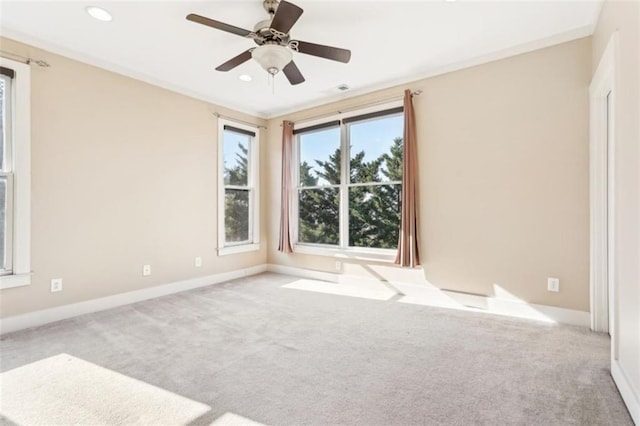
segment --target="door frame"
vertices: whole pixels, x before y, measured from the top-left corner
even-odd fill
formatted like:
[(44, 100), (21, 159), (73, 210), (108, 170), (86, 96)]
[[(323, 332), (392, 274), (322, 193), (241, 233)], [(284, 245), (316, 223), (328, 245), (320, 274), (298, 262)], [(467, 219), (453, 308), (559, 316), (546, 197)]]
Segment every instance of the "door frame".
[(617, 320), (616, 280), (614, 256), (615, 214), (614, 192), (616, 163), (615, 158), (615, 70), (617, 43), (617, 33), (613, 33), (601, 58), (589, 88), (590, 100), (590, 287), (591, 329), (598, 332), (609, 332), (612, 339), (612, 357), (617, 360), (617, 341), (615, 332)]

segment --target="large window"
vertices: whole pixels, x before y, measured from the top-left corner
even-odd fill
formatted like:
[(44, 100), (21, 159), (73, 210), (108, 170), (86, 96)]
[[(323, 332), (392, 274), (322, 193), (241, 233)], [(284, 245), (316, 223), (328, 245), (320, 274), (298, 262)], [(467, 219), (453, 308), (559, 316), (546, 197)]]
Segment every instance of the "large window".
[(298, 162), (297, 173), (297, 245), (344, 249), (393, 249), (397, 247), (400, 219), (403, 143), (403, 120), (402, 107), (398, 107), (349, 117), (295, 130)]
[(257, 184), (258, 178), (258, 162), (257, 129), (220, 119), (220, 148), (219, 152), (220, 182), (219, 213), (220, 217), (219, 234), (219, 254), (228, 254), (258, 249), (259, 235), (258, 225), (259, 221), (258, 190)]
[(30, 69), (27, 65), (0, 57), (0, 288), (8, 288), (30, 284), (30, 161), (29, 157), (30, 147), (30, 114), (29, 105)]

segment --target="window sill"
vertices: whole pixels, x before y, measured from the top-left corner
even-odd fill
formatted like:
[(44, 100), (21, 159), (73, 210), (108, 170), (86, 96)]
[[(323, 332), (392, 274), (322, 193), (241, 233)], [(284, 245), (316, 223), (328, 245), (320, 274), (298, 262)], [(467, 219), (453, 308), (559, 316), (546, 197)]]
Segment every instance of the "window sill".
[(377, 249), (355, 248), (350, 248), (346, 249), (342, 248), (334, 248), (323, 246), (314, 245), (296, 244), (293, 249), (294, 253), (324, 256), (339, 258), (345, 258), (357, 260), (375, 261), (379, 262), (394, 263), (396, 256), (396, 249)]
[(218, 250), (218, 256), (222, 256), (242, 253), (254, 251), (258, 251), (260, 248), (260, 243), (253, 243), (251, 244), (246, 244), (235, 246), (231, 246), (220, 248)]
[(4, 276), (0, 276), (0, 289), (7, 289), (17, 287), (26, 286), (31, 284), (31, 273), (26, 273), (24, 274), (8, 275)]

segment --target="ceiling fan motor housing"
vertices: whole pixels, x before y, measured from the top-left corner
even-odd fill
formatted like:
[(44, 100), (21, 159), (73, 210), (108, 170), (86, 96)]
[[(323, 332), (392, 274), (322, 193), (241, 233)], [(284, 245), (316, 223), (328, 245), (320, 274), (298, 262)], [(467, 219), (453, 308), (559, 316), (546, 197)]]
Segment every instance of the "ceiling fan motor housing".
[(258, 22), (254, 27), (254, 31), (252, 32), (256, 35), (251, 37), (257, 45), (271, 44), (276, 43), (283, 46), (287, 45), (290, 39), (289, 35), (281, 33), (272, 29), (271, 27), (272, 19), (268, 19)]

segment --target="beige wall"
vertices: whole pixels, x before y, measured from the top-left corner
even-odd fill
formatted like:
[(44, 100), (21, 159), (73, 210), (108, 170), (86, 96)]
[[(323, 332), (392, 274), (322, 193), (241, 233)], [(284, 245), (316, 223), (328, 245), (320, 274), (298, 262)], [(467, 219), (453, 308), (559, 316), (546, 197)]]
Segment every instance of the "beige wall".
[[(212, 110), (256, 122), (256, 118), (220, 108), (125, 77), (2, 38), (2, 49), (44, 59), (53, 65), (50, 69), (34, 68), (32, 78), (32, 247), (33, 285), (0, 292), (3, 317), (185, 279), (238, 269), (267, 262), (333, 272), (336, 259), (320, 256), (278, 254), (281, 117), (269, 121), (261, 139), (263, 190), (262, 251), (220, 258), (216, 256), (216, 122)], [(345, 261), (342, 273), (421, 283), (427, 280), (437, 287), (492, 296), (495, 284), (525, 301), (588, 311), (588, 89), (591, 63), (591, 39), (587, 38), (416, 82), (406, 86), (425, 92), (414, 100), (418, 119), (422, 236), (424, 270), (403, 270), (381, 262)], [(286, 116), (294, 120), (400, 94), (404, 85)], [(561, 279), (561, 293), (547, 293), (545, 280), (552, 275)], [(64, 292), (49, 293), (49, 279), (64, 278)], [(152, 264), (153, 276), (141, 277), (141, 266)], [(193, 257), (203, 256), (203, 269), (193, 268)]]
[(613, 33), (617, 30), (618, 36), (618, 46), (616, 64), (614, 113), (615, 117), (615, 162), (616, 166), (614, 198), (615, 212), (614, 255), (618, 311), (617, 331), (619, 343), (619, 363), (635, 393), (636, 407), (640, 407), (640, 172), (640, 1), (606, 1), (602, 9), (593, 38), (593, 71), (595, 72), (601, 57)]
[[(345, 261), (343, 273), (417, 282), (427, 280), (436, 287), (493, 296), (495, 284), (524, 301), (585, 311), (589, 311), (588, 145), (588, 90), (591, 74), (591, 38), (585, 38), (552, 47), (419, 81), (403, 86), (269, 120), (268, 142), (269, 240), (269, 263), (335, 272), (335, 258), (297, 254), (284, 255), (276, 251), (279, 227), (281, 119), (295, 120), (401, 94), (405, 87), (424, 92), (414, 100), (417, 121), (420, 186), (420, 220), (424, 272), (401, 270), (388, 264), (359, 261)], [(547, 291), (547, 276), (561, 279), (561, 291), (553, 294)]]
[[(51, 64), (50, 68), (32, 67), (32, 282), (30, 286), (0, 291), (3, 317), (143, 288), (265, 263), (267, 249), (246, 254), (217, 257), (217, 186), (217, 121), (211, 111), (216, 111), (254, 122), (254, 118), (186, 97), (154, 86), (5, 39), (0, 39), (2, 50), (43, 59)], [(49, 291), (51, 278), (63, 278), (64, 291), (53, 294)], [(144, 278), (141, 273), (143, 263), (152, 265), (152, 275)], [(196, 256), (202, 256), (204, 266), (197, 270), (193, 264)]]

